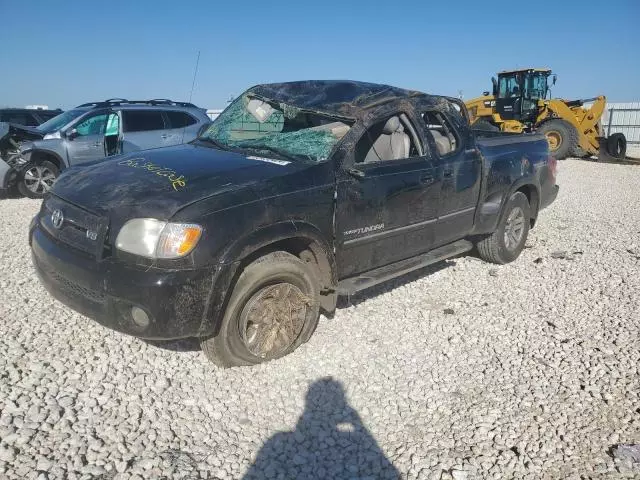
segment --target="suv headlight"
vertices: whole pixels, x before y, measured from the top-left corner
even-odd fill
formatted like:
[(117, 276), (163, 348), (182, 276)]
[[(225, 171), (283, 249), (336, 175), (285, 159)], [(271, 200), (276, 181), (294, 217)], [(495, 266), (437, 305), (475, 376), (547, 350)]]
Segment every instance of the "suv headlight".
[(43, 140), (56, 139), (61, 139), (61, 135), (60, 131), (55, 131), (57, 132), (49, 133), (44, 135)]
[(116, 240), (116, 248), (123, 251), (150, 258), (165, 259), (171, 259), (183, 257), (194, 249), (202, 233), (202, 227), (195, 224), (172, 223), (149, 218), (140, 218), (127, 221), (118, 233)]

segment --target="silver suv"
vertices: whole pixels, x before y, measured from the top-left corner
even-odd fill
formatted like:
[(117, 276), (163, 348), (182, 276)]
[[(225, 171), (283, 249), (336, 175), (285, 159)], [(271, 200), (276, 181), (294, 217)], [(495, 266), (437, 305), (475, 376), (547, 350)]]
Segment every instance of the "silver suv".
[(110, 99), (103, 102), (86, 103), (59, 115), (33, 129), (21, 128), (10, 123), (13, 143), (20, 147), (0, 163), (0, 188), (9, 188), (17, 184), (20, 194), (33, 198), (42, 198), (64, 168), (98, 160), (114, 155), (135, 151), (181, 144), (194, 140), (203, 129), (211, 123), (206, 111), (192, 104), (161, 99), (144, 101), (130, 101), (122, 99)]

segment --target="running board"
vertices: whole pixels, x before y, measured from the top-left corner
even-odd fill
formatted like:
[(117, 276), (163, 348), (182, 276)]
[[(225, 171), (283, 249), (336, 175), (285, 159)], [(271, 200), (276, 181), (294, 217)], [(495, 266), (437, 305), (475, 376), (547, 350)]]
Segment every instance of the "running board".
[(347, 296), (375, 285), (430, 265), (469, 251), (473, 248), (473, 244), (466, 240), (460, 240), (440, 247), (421, 255), (407, 259), (366, 272), (354, 277), (344, 279), (339, 282), (337, 288), (338, 295)]

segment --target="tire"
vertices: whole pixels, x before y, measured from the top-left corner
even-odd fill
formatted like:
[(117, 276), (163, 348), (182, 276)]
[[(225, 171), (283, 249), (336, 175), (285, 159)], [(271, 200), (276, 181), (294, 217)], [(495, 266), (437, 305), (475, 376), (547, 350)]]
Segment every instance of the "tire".
[(590, 155), (584, 150), (579, 146), (577, 146), (570, 154), (571, 157), (582, 158), (589, 157)]
[(619, 159), (624, 159), (626, 155), (627, 146), (627, 142), (624, 134), (620, 133), (615, 133), (608, 137), (606, 143), (607, 149), (607, 153), (612, 157)]
[[(513, 261), (517, 259), (524, 247), (528, 234), (530, 226), (530, 206), (527, 197), (521, 192), (516, 192), (509, 199), (505, 207), (497, 228), (495, 232), (479, 241), (476, 246), (480, 256), (484, 260), (491, 263), (500, 264), (505, 264)], [(510, 227), (520, 225), (521, 229), (517, 235), (517, 239), (511, 243), (507, 244), (505, 234), (509, 231), (513, 231)]]
[(472, 129), (475, 130), (495, 132), (499, 132), (500, 130), (498, 127), (491, 123), (487, 120), (483, 119), (481, 119), (476, 121), (476, 122), (472, 124)]
[[(209, 360), (221, 367), (230, 367), (257, 364), (287, 355), (309, 339), (317, 325), (319, 317), (319, 288), (317, 278), (311, 267), (295, 256), (286, 252), (278, 251), (263, 256), (251, 263), (243, 270), (236, 283), (229, 299), (220, 330), (216, 336), (200, 339), (201, 348)], [(288, 331), (282, 329), (285, 324), (289, 326)], [(290, 315), (287, 320), (284, 313), (288, 311)]]
[(36, 163), (29, 163), (23, 167), (17, 184), (18, 190), (20, 194), (29, 198), (40, 199), (44, 197), (45, 193), (50, 189), (60, 172), (56, 165), (49, 161), (44, 161)]
[(567, 121), (559, 119), (555, 119), (544, 122), (537, 128), (537, 132), (545, 135), (549, 143), (549, 150), (551, 155), (560, 160), (568, 157), (579, 148), (578, 133), (576, 129)]

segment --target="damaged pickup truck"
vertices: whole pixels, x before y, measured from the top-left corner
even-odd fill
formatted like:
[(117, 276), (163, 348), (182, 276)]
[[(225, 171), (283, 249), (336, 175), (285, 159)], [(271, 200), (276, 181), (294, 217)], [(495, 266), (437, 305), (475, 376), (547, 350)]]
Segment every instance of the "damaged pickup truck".
[(306, 81), (255, 86), (236, 99), (199, 138), (189, 144), (120, 156), (59, 177), (32, 222), (29, 234), (33, 262), (43, 285), (63, 303), (117, 331), (149, 339), (199, 338), (206, 357), (221, 366), (250, 365), (287, 355), (311, 337), (321, 312), (333, 313), (338, 295), (348, 295), (403, 274), (476, 248), (483, 259), (500, 265), (517, 259), (541, 210), (556, 199), (555, 160), (549, 156), (547, 142), (542, 135), (472, 132), (464, 104), (460, 100), (375, 84), (346, 81)]

